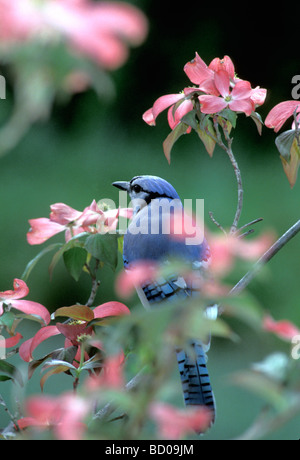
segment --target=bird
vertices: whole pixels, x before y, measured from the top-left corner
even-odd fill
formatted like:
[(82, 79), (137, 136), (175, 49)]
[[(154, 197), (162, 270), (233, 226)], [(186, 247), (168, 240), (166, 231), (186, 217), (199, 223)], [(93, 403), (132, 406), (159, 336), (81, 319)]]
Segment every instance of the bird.
[[(169, 212), (171, 204), (175, 204), (179, 209), (183, 209), (182, 202), (174, 187), (164, 179), (156, 176), (148, 175), (134, 176), (130, 181), (118, 181), (111, 184), (119, 189), (128, 193), (133, 207), (133, 216), (124, 235), (123, 254), (123, 262), (126, 271), (140, 261), (164, 262), (177, 258), (183, 259), (198, 270), (209, 262), (210, 252), (208, 245), (205, 239), (199, 244), (187, 244), (182, 240), (172, 238), (163, 231), (164, 218), (170, 217), (165, 215)], [(205, 344), (197, 340), (192, 340), (187, 349), (176, 348), (176, 354), (182, 386), (184, 401), (186, 406), (206, 406), (211, 412), (212, 423), (214, 422), (216, 413), (215, 400), (206, 364), (207, 360), (206, 353), (209, 348), (209, 344)], [(179, 301), (195, 295), (200, 295), (199, 290), (195, 293), (191, 285), (181, 276), (175, 274), (142, 285), (137, 288), (137, 292), (145, 308), (154, 308), (161, 304), (175, 300)], [(209, 317), (215, 319), (217, 314), (217, 306), (212, 306), (207, 309)], [(162, 206), (164, 202), (167, 206)]]

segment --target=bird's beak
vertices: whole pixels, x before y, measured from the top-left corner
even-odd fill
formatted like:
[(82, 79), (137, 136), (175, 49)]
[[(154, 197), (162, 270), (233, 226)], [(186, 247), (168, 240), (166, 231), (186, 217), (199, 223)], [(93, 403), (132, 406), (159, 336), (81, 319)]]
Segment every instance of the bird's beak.
[(121, 190), (125, 190), (123, 191), (129, 192), (130, 188), (130, 183), (125, 181), (118, 181), (120, 182), (116, 182), (112, 183), (112, 185), (120, 189)]

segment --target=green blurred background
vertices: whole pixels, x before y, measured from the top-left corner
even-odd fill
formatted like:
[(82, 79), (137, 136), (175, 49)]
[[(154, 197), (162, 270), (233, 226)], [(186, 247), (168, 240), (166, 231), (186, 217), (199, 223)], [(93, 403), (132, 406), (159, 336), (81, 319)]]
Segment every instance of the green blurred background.
[[(21, 277), (26, 265), (42, 248), (27, 245), (28, 218), (48, 217), (50, 204), (62, 202), (82, 211), (93, 199), (110, 198), (118, 202), (118, 191), (110, 186), (113, 181), (131, 179), (134, 175), (147, 174), (159, 175), (172, 183), (182, 198), (205, 198), (206, 224), (213, 229), (207, 212), (211, 210), (224, 227), (231, 225), (235, 211), (237, 195), (233, 171), (223, 151), (217, 148), (211, 160), (195, 134), (182, 137), (174, 148), (170, 167), (163, 154), (162, 143), (169, 131), (165, 115), (161, 115), (156, 128), (149, 127), (142, 120), (142, 115), (160, 95), (179, 91), (189, 84), (182, 67), (197, 51), (205, 61), (228, 54), (233, 60), (240, 77), (269, 90), (266, 104), (259, 110), (263, 118), (276, 103), (291, 98), (291, 78), (299, 73), (298, 14), (282, 11), (271, 18), (269, 11), (249, 11), (247, 6), (238, 16), (234, 10), (239, 6), (224, 8), (210, 4), (184, 5), (146, 0), (133, 2), (145, 12), (150, 22), (150, 33), (144, 45), (133, 50), (125, 66), (111, 75), (115, 84), (115, 98), (101, 101), (92, 90), (74, 97), (64, 105), (56, 103), (50, 121), (35, 124), (17, 147), (0, 160), (0, 211), (1, 221), (0, 256), (0, 290), (10, 289), (14, 278)], [(284, 174), (274, 142), (274, 133), (264, 128), (262, 137), (258, 136), (254, 123), (240, 115), (234, 137), (233, 147), (243, 175), (245, 200), (241, 224), (262, 216), (265, 221), (257, 226), (257, 233), (271, 229), (279, 236), (299, 219), (299, 181), (292, 191)], [(289, 347), (269, 335), (255, 331), (237, 321), (232, 324), (241, 339), (237, 344), (223, 339), (214, 339), (209, 358), (209, 368), (217, 402), (218, 416), (216, 424), (204, 439), (227, 439), (239, 436), (253, 421), (264, 404), (263, 400), (246, 390), (234, 386), (230, 380), (231, 372), (247, 369), (250, 363), (259, 361), (276, 348), (289, 352)], [(299, 294), (300, 242), (299, 236), (280, 252), (260, 277), (251, 284), (250, 289), (265, 310), (277, 319), (288, 318), (300, 326)], [(90, 290), (90, 280), (83, 274), (78, 283), (74, 282), (60, 262), (50, 282), (48, 272), (51, 255), (44, 258), (29, 277), (30, 299), (42, 303), (52, 310), (61, 306), (86, 301)], [(96, 304), (117, 298), (114, 288), (114, 274), (104, 269)], [(272, 439), (298, 439), (300, 435), (300, 416), (272, 435)], [(7, 100), (0, 102), (0, 121), (4, 122), (11, 109), (12, 95), (9, 89)], [(49, 393), (68, 387), (68, 379), (63, 378), (52, 388), (50, 379), (46, 389)], [(8, 394), (10, 383), (1, 383), (1, 394)], [(0, 427), (6, 421), (6, 414), (0, 409)], [(28, 391), (38, 391), (38, 383), (33, 381)], [(132, 299), (128, 305), (136, 305), (136, 299)], [(52, 241), (62, 241), (59, 236)]]

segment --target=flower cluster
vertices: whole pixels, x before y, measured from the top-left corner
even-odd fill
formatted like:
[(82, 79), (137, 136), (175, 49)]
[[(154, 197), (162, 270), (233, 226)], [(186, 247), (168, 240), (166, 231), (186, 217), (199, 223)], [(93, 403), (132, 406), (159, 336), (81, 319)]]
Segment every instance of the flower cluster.
[(85, 208), (83, 212), (78, 211), (63, 203), (57, 203), (50, 206), (51, 212), (49, 218), (40, 218), (28, 220), (31, 227), (27, 235), (28, 244), (35, 245), (41, 244), (53, 236), (61, 232), (65, 231), (65, 238), (68, 242), (70, 238), (83, 232), (94, 234), (97, 233), (105, 233), (115, 231), (117, 227), (119, 217), (131, 218), (132, 214), (132, 209), (126, 208), (101, 211), (95, 200), (93, 200), (92, 204)]
[(236, 77), (234, 65), (230, 57), (226, 56), (222, 59), (216, 58), (207, 66), (197, 52), (195, 59), (187, 63), (184, 68), (185, 73), (193, 84), (198, 86), (189, 87), (185, 88), (181, 94), (171, 94), (160, 97), (154, 104), (153, 107), (146, 111), (143, 116), (144, 121), (150, 125), (155, 125), (157, 116), (164, 110), (169, 107), (168, 116), (169, 124), (172, 130), (179, 124), (184, 116), (196, 108), (203, 114), (214, 114), (228, 108), (235, 112), (243, 112), (249, 116), (256, 108), (264, 103), (266, 95), (266, 90), (259, 87), (252, 89), (251, 85), (248, 81), (242, 80)]
[(43, 40), (54, 41), (65, 40), (71, 48), (88, 57), (103, 67), (110, 70), (120, 67), (126, 60), (128, 56), (128, 44), (135, 45), (141, 44), (145, 38), (148, 28), (146, 19), (141, 11), (129, 4), (116, 2), (103, 2), (95, 3), (90, 0), (47, 0), (42, 2), (33, 0), (0, 0), (0, 36), (3, 46), (8, 47), (16, 43), (21, 43), (25, 41)]

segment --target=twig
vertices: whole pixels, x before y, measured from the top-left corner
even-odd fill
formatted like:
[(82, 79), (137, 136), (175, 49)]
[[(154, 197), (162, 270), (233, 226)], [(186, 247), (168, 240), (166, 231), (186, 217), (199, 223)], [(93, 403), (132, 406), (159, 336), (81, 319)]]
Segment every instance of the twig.
[(243, 193), (244, 195), (243, 189), (241, 173), (237, 162), (235, 158), (231, 147), (232, 145), (232, 140), (231, 138), (229, 142), (228, 140), (228, 147), (226, 150), (227, 153), (233, 166), (237, 182), (238, 188), (238, 201), (237, 208), (233, 223), (230, 230), (230, 234), (232, 234), (236, 232), (241, 214), (243, 205)]
[(245, 229), (246, 228), (251, 226), (264, 220), (262, 219), (264, 218), (259, 218), (257, 219), (256, 219), (244, 225), (237, 230), (237, 233)]
[(213, 223), (226, 235), (227, 235), (226, 231), (225, 230), (218, 221), (215, 220), (217, 219), (215, 219), (213, 214), (210, 210), (209, 215)]
[(96, 264), (95, 268), (94, 273), (92, 271), (89, 265), (85, 263), (85, 267), (88, 271), (91, 277), (92, 281), (92, 287), (90, 295), (88, 300), (86, 304), (86, 306), (90, 307), (92, 306), (96, 296), (97, 291), (100, 285), (100, 281), (98, 279), (97, 281), (96, 273), (99, 267), (100, 261), (98, 260), (96, 260)]
[(230, 294), (238, 294), (244, 290), (254, 278), (264, 265), (270, 261), (288, 242), (300, 232), (300, 219), (283, 235), (278, 239), (276, 243), (272, 245), (266, 253), (261, 257), (247, 274), (231, 289)]
[[(115, 404), (114, 406), (113, 401), (112, 401), (108, 403), (101, 409), (95, 414), (93, 418), (96, 419), (100, 420), (111, 415), (116, 409)], [(145, 368), (144, 368), (127, 383), (125, 387), (126, 391), (129, 391), (133, 389), (139, 385), (142, 380)]]
[(3, 398), (0, 393), (0, 405), (4, 407), (5, 412), (7, 413), (14, 425), (16, 430), (19, 431), (21, 431), (18, 425), (18, 423), (16, 417), (11, 413), (6, 404)]
[(223, 142), (219, 129), (219, 125), (218, 121), (215, 117), (213, 120), (216, 136), (211, 134), (208, 129), (205, 129), (206, 134), (212, 138), (227, 154), (230, 160), (233, 167), (237, 182), (238, 190), (238, 200), (237, 207), (233, 223), (230, 230), (230, 234), (234, 234), (237, 230), (239, 220), (240, 220), (243, 204), (243, 196), (244, 194), (242, 181), (241, 172), (232, 150), (232, 144), (233, 140), (230, 136), (226, 126), (222, 126), (227, 145)]

